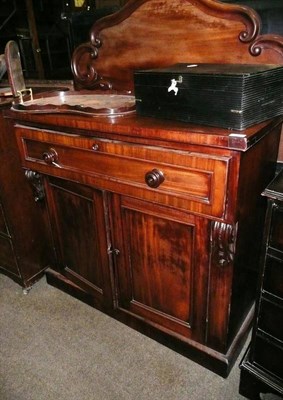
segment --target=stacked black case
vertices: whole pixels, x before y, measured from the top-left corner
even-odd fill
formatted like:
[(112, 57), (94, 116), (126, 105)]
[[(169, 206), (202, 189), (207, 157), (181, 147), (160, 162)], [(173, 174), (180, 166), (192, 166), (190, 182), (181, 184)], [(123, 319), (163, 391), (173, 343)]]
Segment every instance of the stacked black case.
[(134, 79), (137, 115), (162, 118), (239, 130), (243, 130), (250, 126), (283, 114), (283, 66), (279, 65), (244, 64), (200, 64), (182, 63), (165, 68), (135, 71)]

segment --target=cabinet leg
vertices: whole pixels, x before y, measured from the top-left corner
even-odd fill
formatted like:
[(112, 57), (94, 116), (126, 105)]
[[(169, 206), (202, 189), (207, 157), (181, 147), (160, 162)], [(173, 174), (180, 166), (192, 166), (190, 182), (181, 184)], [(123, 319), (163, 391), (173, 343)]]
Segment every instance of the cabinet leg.
[(25, 295), (29, 294), (29, 293), (32, 288), (32, 286), (28, 287), (26, 287), (22, 289), (23, 294)]

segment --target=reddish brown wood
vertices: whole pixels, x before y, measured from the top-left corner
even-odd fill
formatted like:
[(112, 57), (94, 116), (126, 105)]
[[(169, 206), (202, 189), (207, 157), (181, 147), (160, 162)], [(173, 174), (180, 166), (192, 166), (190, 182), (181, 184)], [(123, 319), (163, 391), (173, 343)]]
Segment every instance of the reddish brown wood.
[[(283, 64), (283, 37), (271, 34), (261, 35), (261, 20), (255, 11), (248, 7), (224, 3), (212, 0), (188, 0), (184, 1), (176, 0), (131, 0), (117, 13), (97, 21), (92, 27), (89, 41), (80, 45), (75, 49), (72, 60), (72, 67), (76, 88), (128, 90), (133, 93), (133, 71), (139, 69), (145, 69), (171, 65), (178, 62), (242, 63)], [(283, 161), (283, 139), (282, 137), (279, 154), (279, 160)]]
[(116, 247), (120, 250), (120, 254), (116, 258), (116, 271), (118, 287), (118, 309), (125, 313), (131, 313), (145, 320), (150, 324), (158, 326), (162, 331), (170, 331), (172, 335), (179, 334), (185, 338), (189, 338), (201, 343), (205, 343), (207, 295), (209, 272), (207, 268), (208, 261), (209, 233), (210, 225), (207, 220), (193, 216), (189, 214), (123, 196), (113, 196), (112, 210), (112, 229), (114, 234), (113, 239)]
[[(15, 128), (23, 166), (38, 171), (45, 179), (52, 224), (59, 260), (47, 274), (50, 282), (162, 342), (171, 339), (170, 345), (223, 375), (227, 375), (240, 350), (251, 319), (264, 210), (260, 193), (274, 173), (281, 123), (280, 118), (248, 129), (239, 143), (229, 140), (230, 131), (140, 118), (136, 116), (117, 118), (88, 118), (80, 116), (72, 117), (65, 115), (38, 115), (15, 111), (7, 114), (15, 119)], [(154, 188), (148, 187), (145, 174), (156, 169), (163, 172), (165, 180)], [(68, 228), (68, 221), (74, 223), (75, 228)], [(89, 273), (96, 270), (96, 279)], [(48, 160), (43, 154), (53, 155)]]
[[(44, 274), (44, 270), (54, 262), (55, 257), (53, 249), (52, 235), (49, 226), (49, 217), (44, 199), (40, 200), (35, 193), (35, 187), (29, 184), (22, 169), (17, 147), (16, 139), (13, 133), (13, 124), (4, 118), (4, 112), (10, 108), (13, 100), (12, 95), (0, 97), (0, 157), (1, 161), (0, 176), (0, 271), (10, 277), (25, 288), (29, 287)], [(34, 93), (51, 90), (53, 88), (46, 82), (39, 81), (33, 88)], [(70, 82), (65, 82), (65, 87), (62, 81), (57, 83), (58, 90), (67, 90), (70, 86)]]
[(50, 177), (46, 185), (46, 191), (47, 201), (51, 215), (51, 221), (52, 229), (55, 241), (55, 248), (57, 256), (58, 271), (62, 273), (64, 277), (85, 292), (91, 295), (92, 299), (92, 305), (102, 309), (109, 309), (113, 303), (110, 271), (107, 250), (108, 246), (107, 241), (107, 235), (104, 218), (104, 195), (102, 191), (94, 190), (88, 187), (70, 182), (65, 180), (55, 179)]
[(51, 232), (49, 228), (49, 218), (45, 204), (41, 202), (35, 202), (32, 189), (25, 178), (21, 166), (15, 138), (12, 133), (12, 127), (9, 121), (5, 121), (1, 109), (0, 120), (0, 157), (1, 161), (0, 176), (0, 261), (0, 271), (13, 279), (23, 287), (28, 288), (43, 275), (45, 268), (54, 263), (54, 254), (52, 248)]
[[(48, 281), (133, 327), (193, 358), (222, 375), (227, 376), (240, 350), (252, 318), (264, 208), (260, 194), (274, 174), (281, 127), (281, 117), (242, 131), (240, 136), (229, 130), (139, 117), (135, 115), (115, 117), (91, 117), (61, 114), (40, 114), (14, 110), (5, 115), (13, 119), (22, 166), (40, 173), (45, 184), (48, 205), (57, 253), (57, 260), (48, 272)], [(72, 66), (78, 88), (93, 88), (133, 91), (133, 70), (140, 68), (159, 67), (177, 62), (264, 63), (282, 63), (282, 37), (260, 36), (260, 21), (255, 12), (245, 7), (230, 5), (211, 0), (142, 0), (128, 2), (121, 11), (93, 25), (90, 41), (75, 50)], [(147, 184), (156, 179), (158, 184), (153, 187)]]
[(90, 35), (90, 41), (79, 46), (73, 54), (72, 67), (77, 87), (94, 88), (133, 90), (133, 71), (137, 69), (144, 69), (171, 65), (178, 62), (248, 63), (282, 63), (283, 57), (283, 38), (273, 35), (260, 35), (261, 22), (256, 12), (248, 7), (231, 5), (211, 0), (188, 0), (184, 1), (174, 0), (131, 0), (119, 12), (98, 21), (93, 25)]
[(190, 124), (166, 120), (158, 120), (153, 118), (141, 117), (134, 115), (110, 118), (85, 118), (82, 116), (64, 115), (48, 114), (44, 115), (28, 113), (10, 113), (9, 111), (5, 114), (10, 115), (15, 119), (19, 118), (27, 123), (38, 124), (42, 126), (48, 125), (63, 130), (67, 127), (74, 130), (81, 129), (84, 131), (84, 135), (93, 136), (92, 129), (98, 130), (105, 139), (110, 135), (119, 138), (123, 137), (125, 141), (131, 140), (134, 133), (135, 143), (141, 142), (144, 143), (145, 139), (168, 148), (168, 141), (171, 142), (180, 149), (184, 149), (187, 145), (205, 146), (205, 151), (209, 152), (210, 147), (219, 148), (219, 154), (223, 154), (221, 149), (225, 148), (245, 151), (252, 145), (255, 140), (259, 140), (266, 132), (265, 126), (277, 125), (281, 118), (276, 119), (272, 122), (268, 121), (241, 131), (241, 135), (234, 137), (233, 134), (238, 133), (228, 129)]
[[(113, 190), (119, 193), (133, 195), (138, 193), (147, 200), (154, 201), (158, 199), (160, 203), (186, 210), (189, 208), (197, 213), (222, 217), (225, 211), (228, 171), (231, 157), (222, 155), (209, 157), (200, 153), (183, 154), (182, 152), (166, 151), (162, 148), (154, 149), (150, 147), (128, 145), (120, 142), (113, 143), (99, 138), (83, 139), (75, 137), (68, 137), (63, 144), (60, 137), (48, 132), (27, 129), (20, 127), (17, 131), (23, 142), (28, 167), (32, 165), (28, 161), (39, 163), (38, 170), (45, 172), (47, 164), (65, 168), (71, 171), (78, 171), (84, 167), (90, 172), (87, 181), (91, 181), (93, 176), (101, 176), (103, 188)], [(152, 169), (153, 165), (164, 174), (164, 180), (155, 192), (149, 187), (146, 181), (146, 176)], [(221, 188), (217, 187), (218, 180), (224, 184)], [(47, 143), (41, 141), (42, 136)], [(105, 181), (106, 176), (109, 180)]]

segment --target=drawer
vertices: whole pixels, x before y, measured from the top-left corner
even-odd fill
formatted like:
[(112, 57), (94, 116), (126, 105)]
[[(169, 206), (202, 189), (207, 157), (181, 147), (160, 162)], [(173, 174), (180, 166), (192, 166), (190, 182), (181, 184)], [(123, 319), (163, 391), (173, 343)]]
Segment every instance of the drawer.
[(263, 285), (263, 290), (264, 290), (283, 299), (283, 260), (278, 259), (273, 257), (267, 256), (266, 261), (264, 276)]
[(258, 325), (259, 328), (268, 334), (283, 342), (283, 307), (268, 300), (262, 299), (259, 312)]
[(223, 217), (225, 210), (228, 174), (229, 165), (231, 158), (190, 152), (179, 151), (162, 148), (125, 143), (98, 138), (85, 137), (24, 128), (17, 126), (16, 132), (21, 152), (23, 166), (33, 169), (46, 174), (79, 181), (86, 184), (90, 184), (100, 188), (170, 206), (216, 217)]
[(283, 379), (283, 370), (282, 365), (283, 355), (283, 351), (282, 347), (278, 346), (272, 342), (260, 336), (256, 336), (255, 340), (254, 355), (254, 362), (260, 367), (265, 369), (269, 372), (277, 376), (278, 378)]

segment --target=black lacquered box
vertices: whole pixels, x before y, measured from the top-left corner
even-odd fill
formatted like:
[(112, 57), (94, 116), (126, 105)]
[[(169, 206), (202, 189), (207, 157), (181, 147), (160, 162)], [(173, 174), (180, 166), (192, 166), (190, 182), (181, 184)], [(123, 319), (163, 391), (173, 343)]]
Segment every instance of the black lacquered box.
[(176, 120), (220, 127), (231, 129), (242, 130), (250, 126), (283, 114), (283, 65), (242, 64), (188, 64), (182, 63), (165, 68), (135, 71), (134, 76), (136, 107), (138, 115)]

